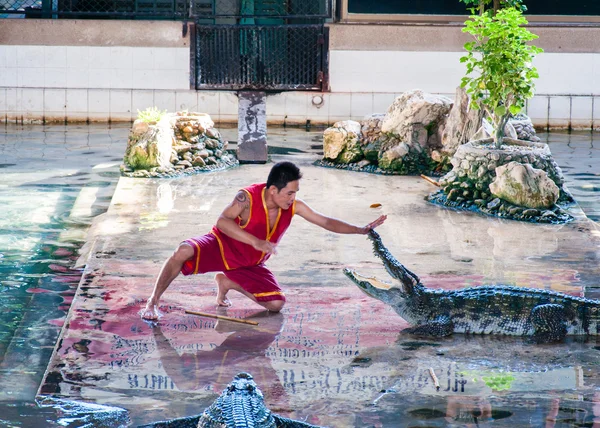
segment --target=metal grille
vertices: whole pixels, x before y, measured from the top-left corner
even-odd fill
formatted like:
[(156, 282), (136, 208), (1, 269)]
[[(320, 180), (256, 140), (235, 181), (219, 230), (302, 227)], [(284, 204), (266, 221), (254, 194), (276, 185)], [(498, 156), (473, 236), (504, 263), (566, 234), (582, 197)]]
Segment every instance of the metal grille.
[[(186, 18), (189, 11), (187, 0), (48, 0), (22, 0), (9, 4), (10, 0), (0, 0), (0, 16), (4, 13), (13, 15), (19, 14), (34, 18), (50, 18), (54, 16), (65, 18), (119, 18), (162, 19), (181, 19)], [(4, 2), (4, 10), (2, 10), (1, 2)]]
[[(330, 0), (0, 0), (0, 18), (15, 15), (38, 18), (50, 18), (54, 17), (69, 18), (127, 18), (150, 19), (199, 19), (208, 24), (251, 24), (256, 25), (293, 23), (306, 23), (306, 19), (323, 19), (329, 17), (330, 9)], [(290, 22), (293, 17), (296, 21)]]
[(191, 16), (202, 18), (242, 18), (241, 24), (270, 24), (273, 22), (244, 22), (244, 18), (250, 19), (263, 18), (290, 18), (295, 17), (328, 18), (330, 13), (329, 1), (323, 0), (191, 0)]
[(196, 89), (307, 90), (322, 90), (325, 66), (324, 59), (324, 43), (326, 28), (322, 25), (248, 26), (217, 26), (197, 25), (196, 30)]

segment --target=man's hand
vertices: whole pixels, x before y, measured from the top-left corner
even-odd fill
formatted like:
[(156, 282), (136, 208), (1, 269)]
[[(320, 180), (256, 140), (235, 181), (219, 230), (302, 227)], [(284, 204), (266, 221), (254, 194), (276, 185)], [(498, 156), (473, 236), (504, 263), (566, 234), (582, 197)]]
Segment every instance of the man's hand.
[(257, 250), (263, 252), (267, 254), (277, 254), (277, 253), (276, 249), (277, 245), (269, 241), (263, 240), (258, 240), (251, 246)]
[(384, 222), (387, 218), (387, 215), (382, 215), (374, 221), (361, 228), (359, 233), (362, 234), (367, 234), (373, 229), (384, 223)]

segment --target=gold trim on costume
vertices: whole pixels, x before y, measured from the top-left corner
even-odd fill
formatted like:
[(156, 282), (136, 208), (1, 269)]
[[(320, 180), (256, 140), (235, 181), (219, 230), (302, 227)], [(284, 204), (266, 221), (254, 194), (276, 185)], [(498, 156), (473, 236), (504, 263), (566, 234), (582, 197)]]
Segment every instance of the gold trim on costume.
[(199, 265), (200, 257), (200, 248), (201, 250), (199, 243), (194, 239), (190, 240), (193, 242), (196, 248), (197, 252), (196, 260), (193, 274), (198, 274)]
[(246, 189), (240, 189), (243, 191), (247, 193), (249, 198), (250, 203), (249, 212), (249, 216), (246, 222), (242, 227), (241, 222), (242, 221), (241, 216), (237, 216), (240, 218), (240, 223), (239, 225), (241, 229), (245, 229), (248, 224), (249, 224), (252, 217), (252, 213), (253, 201), (252, 196), (248, 190)]
[(227, 270), (231, 270), (226, 260), (224, 252), (223, 245), (218, 235), (213, 231), (211, 231), (211, 234), (213, 234), (217, 240), (222, 258), (224, 265)]
[(264, 189), (263, 187), (262, 197), (263, 207), (265, 212), (266, 220), (266, 240), (270, 240), (276, 229), (282, 212), (281, 208), (278, 208), (278, 212), (276, 220), (274, 225), (272, 229), (271, 230), (270, 223), (270, 218), (265, 198), (266, 186)]
[(296, 210), (296, 200), (294, 200), (292, 206), (292, 218), (295, 214)]
[(255, 293), (253, 295), (258, 298), (259, 297), (263, 297), (275, 295), (284, 295), (284, 293), (279, 291), (273, 291), (273, 292)]

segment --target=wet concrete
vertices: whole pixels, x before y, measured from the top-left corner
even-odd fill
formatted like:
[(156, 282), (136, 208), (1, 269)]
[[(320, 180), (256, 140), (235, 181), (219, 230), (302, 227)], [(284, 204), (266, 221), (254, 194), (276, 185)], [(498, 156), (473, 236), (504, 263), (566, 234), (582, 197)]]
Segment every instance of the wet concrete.
[[(38, 394), (128, 409), (132, 426), (201, 413), (240, 370), (252, 373), (272, 411), (282, 415), (330, 427), (464, 426), (468, 424), (503, 426), (589, 426), (600, 421), (600, 341), (571, 339), (563, 344), (539, 345), (521, 338), (456, 336), (440, 339), (414, 337), (401, 331), (409, 325), (387, 306), (361, 293), (341, 272), (346, 266), (387, 281), (391, 280), (372, 253), (365, 236), (331, 234), (297, 217), (268, 264), (284, 287), (288, 302), (281, 314), (270, 314), (240, 295), (232, 294), (233, 308), (215, 308), (216, 288), (210, 275), (177, 278), (161, 300), (165, 316), (156, 325), (140, 320), (139, 313), (163, 262), (182, 239), (208, 232), (223, 208), (232, 200), (237, 190), (253, 182), (264, 181), (272, 164), (241, 166), (235, 169), (183, 178), (156, 180), (121, 178), (108, 212), (97, 219), (88, 240), (85, 272)], [(423, 199), (436, 188), (419, 177), (381, 176), (315, 167), (321, 131), (286, 140), (272, 155), (272, 161), (291, 160), (299, 164), (304, 174), (298, 196), (320, 212), (363, 225), (385, 212), (389, 220), (378, 229), (390, 251), (429, 287), (452, 288), (494, 283), (542, 288), (595, 298), (600, 297), (600, 240), (597, 228), (576, 206), (569, 211), (577, 220), (567, 225), (540, 225), (490, 218), (436, 207)], [(186, 309), (257, 320), (257, 327), (184, 314)], [(436, 388), (431, 371), (437, 376), (441, 388)]]

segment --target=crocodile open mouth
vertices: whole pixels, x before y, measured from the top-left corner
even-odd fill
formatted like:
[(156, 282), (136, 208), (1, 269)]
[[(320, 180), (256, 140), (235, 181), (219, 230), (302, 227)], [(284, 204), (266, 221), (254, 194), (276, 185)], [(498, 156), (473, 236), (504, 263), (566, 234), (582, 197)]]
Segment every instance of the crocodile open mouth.
[(392, 288), (392, 285), (384, 282), (380, 280), (375, 277), (367, 277), (356, 272), (357, 271), (351, 270), (353, 271), (350, 271), (355, 278), (360, 281), (369, 283), (369, 284), (375, 288), (383, 290), (388, 290)]

